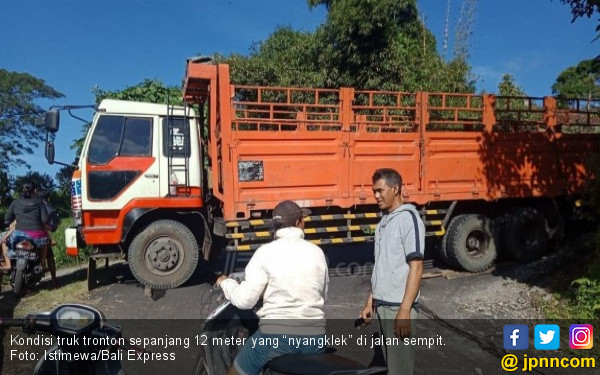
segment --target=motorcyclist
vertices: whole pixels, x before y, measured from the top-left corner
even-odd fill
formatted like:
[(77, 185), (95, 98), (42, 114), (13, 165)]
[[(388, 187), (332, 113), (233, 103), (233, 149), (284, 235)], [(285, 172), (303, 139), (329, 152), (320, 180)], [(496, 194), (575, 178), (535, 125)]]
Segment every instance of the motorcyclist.
[[(325, 314), (323, 308), (328, 286), (328, 267), (322, 249), (304, 239), (304, 216), (308, 215), (308, 210), (303, 210), (293, 201), (283, 201), (273, 209), (273, 221), (276, 229), (274, 241), (260, 247), (250, 260), (245, 270), (245, 280), (240, 283), (225, 276), (218, 278), (215, 286), (221, 287), (227, 299), (235, 306), (241, 309), (251, 309), (263, 295), (263, 307), (256, 313), (260, 317), (259, 328), (249, 340), (236, 357), (228, 374), (258, 374), (266, 363), (276, 357), (292, 353), (314, 354), (323, 351), (325, 347), (309, 344), (298, 347), (289, 344), (288, 339), (292, 336), (302, 340), (306, 338), (312, 342), (325, 334)], [(250, 342), (277, 342), (277, 345), (256, 345), (253, 349)]]
[(10, 236), (15, 229), (16, 221), (13, 221), (10, 225), (8, 229), (4, 232), (0, 234), (0, 239), (2, 251), (2, 263), (0, 266), (0, 271), (7, 273), (11, 270), (11, 264), (10, 259), (8, 255), (8, 240)]
[(49, 216), (45, 206), (42, 201), (36, 194), (36, 185), (32, 182), (27, 182), (23, 184), (20, 198), (12, 202), (7, 211), (4, 218), (5, 224), (8, 225), (16, 220), (16, 224), (15, 229), (10, 236), (8, 240), (11, 248), (14, 248), (14, 244), (20, 239), (25, 238), (30, 238), (40, 250), (40, 256), (43, 266), (46, 262), (48, 238), (47, 233), (43, 226), (49, 222)]
[(56, 245), (50, 233), (56, 230), (59, 224), (60, 219), (57, 214), (56, 210), (49, 204), (48, 199), (48, 191), (44, 190), (38, 190), (37, 195), (41, 200), (48, 214), (49, 218), (48, 223), (44, 224), (44, 229), (47, 233), (48, 238), (47, 251), (47, 260), (48, 270), (50, 271), (52, 283), (56, 288), (56, 267), (55, 260), (52, 247)]

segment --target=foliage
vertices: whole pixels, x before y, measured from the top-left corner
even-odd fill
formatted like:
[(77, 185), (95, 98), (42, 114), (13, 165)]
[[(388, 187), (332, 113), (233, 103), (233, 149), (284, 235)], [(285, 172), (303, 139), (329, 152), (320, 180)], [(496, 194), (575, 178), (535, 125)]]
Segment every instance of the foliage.
[(580, 318), (596, 318), (600, 317), (600, 280), (596, 274), (596, 277), (592, 279), (586, 277), (574, 280), (571, 285), (576, 290), (574, 302), (581, 314)]
[[(584, 199), (589, 210), (585, 210), (582, 218), (589, 223), (592, 235), (586, 240), (575, 244), (576, 252), (584, 256), (579, 255), (573, 268), (577, 271), (576, 275), (569, 277), (570, 283), (566, 289), (559, 294), (563, 304), (562, 308), (549, 310), (549, 318), (587, 319), (600, 318), (600, 230), (596, 224), (600, 219), (600, 179), (592, 178), (587, 181), (586, 191)], [(586, 169), (590, 171), (590, 175), (600, 176), (600, 154), (591, 154), (586, 164)], [(585, 228), (586, 224), (584, 223), (577, 228)]]
[(21, 157), (25, 154), (32, 154), (34, 149), (44, 138), (45, 133), (43, 129), (34, 125), (34, 120), (45, 111), (34, 102), (40, 99), (54, 99), (64, 97), (61, 93), (46, 84), (43, 80), (26, 73), (21, 73), (0, 69), (0, 148), (2, 152), (0, 156), (0, 171), (8, 171), (9, 167), (20, 165), (27, 165)]
[(469, 79), (470, 68), (467, 62), (466, 51), (449, 62), (444, 61), (437, 52), (435, 39), (420, 19), (415, 0), (309, 0), (309, 6), (325, 5), (328, 10), (327, 20), (313, 33), (295, 31), (288, 27), (280, 27), (264, 41), (253, 46), (248, 57), (236, 54), (226, 57), (218, 55), (217, 60), (230, 63), (233, 83), (240, 84), (279, 86), (294, 86), (335, 88), (345, 86), (361, 89), (371, 89), (397, 91), (474, 91), (474, 84)]
[(92, 251), (91, 245), (83, 249), (79, 249), (79, 255), (76, 257), (71, 257), (66, 254), (65, 241), (64, 234), (66, 229), (73, 225), (71, 218), (63, 218), (61, 221), (59, 226), (56, 231), (51, 234), (51, 236), (57, 244), (53, 248), (53, 250), (57, 266), (58, 268), (79, 264), (83, 262), (87, 262), (87, 259)]
[(306, 86), (324, 86), (325, 72), (319, 67), (317, 41), (314, 34), (292, 30), (289, 26), (277, 28), (264, 42), (257, 43), (252, 46), (250, 56), (246, 57), (236, 54), (226, 57), (218, 55), (217, 60), (223, 60), (229, 63), (231, 67), (231, 80), (237, 84), (244, 85), (266, 85), (289, 86), (295, 85)]
[[(498, 86), (498, 97), (495, 103), (497, 124), (496, 130), (504, 132), (517, 131), (517, 127), (521, 131), (532, 131), (536, 129), (536, 123), (541, 121), (540, 115), (536, 113), (532, 113), (531, 109), (535, 109), (537, 104), (542, 105), (526, 97), (527, 93), (516, 83), (515, 78), (511, 74), (505, 73), (502, 76)], [(525, 125), (528, 121), (531, 125)]]
[(600, 0), (562, 0), (560, 1), (571, 6), (571, 11), (573, 15), (573, 21), (580, 17), (587, 16), (588, 18), (591, 17), (594, 12), (600, 13)]
[(70, 204), (71, 188), (71, 181), (73, 170), (73, 168), (69, 166), (64, 166), (56, 173), (55, 178), (57, 182), (57, 187), (56, 194), (66, 199), (66, 207), (68, 208)]
[[(98, 105), (103, 99), (113, 99), (165, 104), (176, 105), (182, 105), (183, 101), (180, 88), (173, 86), (167, 86), (158, 80), (147, 79), (136, 85), (130, 86), (120, 90), (110, 91), (102, 89), (97, 86), (92, 89), (92, 92), (95, 96), (95, 100)], [(91, 124), (87, 123), (82, 129), (81, 137), (71, 145), (71, 149), (76, 150), (76, 155), (80, 155), (88, 131)]]
[(108, 91), (95, 87), (92, 91), (96, 97), (96, 103), (100, 103), (104, 99), (115, 99), (156, 103), (172, 104), (177, 105), (182, 105), (182, 97), (181, 90), (178, 88), (173, 86), (169, 87), (157, 80), (147, 79), (136, 85), (128, 87), (122, 90)]
[[(573, 22), (577, 19), (581, 17), (586, 17), (590, 18), (594, 13), (600, 13), (600, 0), (561, 0), (562, 3), (570, 5), (573, 17), (571, 22)], [(599, 33), (596, 39), (600, 38), (600, 24), (596, 27), (596, 31)]]
[(0, 207), (6, 207), (12, 202), (11, 189), (12, 182), (7, 172), (0, 170)]
[(600, 59), (591, 59), (589, 60), (584, 60), (575, 66), (569, 67), (560, 73), (552, 87), (552, 93), (560, 98), (574, 98), (593, 99), (600, 100)]
[(527, 96), (523, 89), (517, 84), (513, 75), (506, 73), (502, 75), (501, 80), (498, 86), (498, 94), (501, 96)]
[(25, 175), (16, 177), (14, 183), (14, 192), (20, 192), (23, 184), (27, 182), (33, 182), (37, 185), (39, 190), (45, 190), (50, 192), (55, 189), (55, 183), (52, 177), (46, 173), (42, 173), (36, 171), (32, 172), (27, 172)]

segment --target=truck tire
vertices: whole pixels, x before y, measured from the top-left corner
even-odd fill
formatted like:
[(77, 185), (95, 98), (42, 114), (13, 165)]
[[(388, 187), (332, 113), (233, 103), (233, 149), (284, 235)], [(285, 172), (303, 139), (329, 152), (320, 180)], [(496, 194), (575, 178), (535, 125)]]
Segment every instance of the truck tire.
[(493, 234), (491, 219), (481, 215), (467, 214), (457, 216), (450, 222), (446, 236), (446, 251), (451, 262), (470, 272), (481, 272), (490, 268), (493, 264), (497, 256), (496, 246)]
[(161, 220), (152, 223), (136, 235), (129, 247), (128, 254), (128, 260), (130, 268), (135, 278), (142, 284), (151, 288), (161, 290), (178, 287), (183, 284), (191, 277), (197, 266), (199, 255), (199, 250), (195, 237), (188, 227), (177, 221), (171, 220)]
[(528, 262), (537, 259), (547, 251), (549, 242), (549, 236), (546, 227), (546, 219), (540, 212), (533, 208), (529, 207), (524, 207), (515, 210), (506, 220), (502, 236), (503, 248), (509, 258), (521, 262)]
[(448, 230), (447, 230), (441, 241), (440, 248), (439, 252), (440, 258), (444, 264), (452, 268), (459, 268), (460, 266), (455, 263), (453, 258), (449, 256), (448, 247)]

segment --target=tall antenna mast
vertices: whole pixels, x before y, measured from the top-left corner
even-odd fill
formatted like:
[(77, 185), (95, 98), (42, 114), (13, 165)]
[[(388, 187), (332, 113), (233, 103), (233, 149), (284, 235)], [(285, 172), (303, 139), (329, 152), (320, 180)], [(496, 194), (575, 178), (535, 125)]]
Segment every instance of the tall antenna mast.
[(450, 10), (451, 0), (447, 0), (447, 7), (445, 23), (444, 35), (443, 48), (443, 55), (444, 59), (447, 59), (448, 38), (449, 32), (449, 26)]

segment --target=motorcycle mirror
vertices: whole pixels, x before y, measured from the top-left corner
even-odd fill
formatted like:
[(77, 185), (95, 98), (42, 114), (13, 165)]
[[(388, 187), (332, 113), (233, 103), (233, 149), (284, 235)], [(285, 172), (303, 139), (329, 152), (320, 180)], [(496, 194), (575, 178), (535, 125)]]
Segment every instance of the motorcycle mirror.
[(53, 133), (57, 132), (59, 130), (60, 116), (58, 109), (51, 109), (45, 113), (44, 118), (44, 125), (47, 131)]
[(45, 150), (45, 156), (49, 164), (51, 165), (54, 163), (55, 153), (55, 149), (54, 144), (53, 142), (48, 140), (46, 143)]

